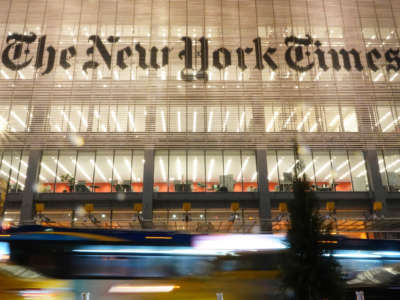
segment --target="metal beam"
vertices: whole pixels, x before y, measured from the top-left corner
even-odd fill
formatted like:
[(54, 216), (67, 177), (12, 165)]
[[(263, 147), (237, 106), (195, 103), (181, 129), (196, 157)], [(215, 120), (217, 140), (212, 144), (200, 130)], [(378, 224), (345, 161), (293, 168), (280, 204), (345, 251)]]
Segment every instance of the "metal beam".
[(145, 161), (144, 165), (143, 184), (143, 196), (142, 200), (143, 208), (143, 228), (152, 228), (153, 208), (153, 195), (154, 173), (154, 149), (148, 149), (144, 151), (144, 157)]
[(261, 232), (272, 232), (271, 209), (271, 198), (268, 189), (269, 184), (268, 180), (267, 171), (267, 167), (266, 150), (256, 150), (256, 162), (258, 178), (259, 207), (259, 213)]

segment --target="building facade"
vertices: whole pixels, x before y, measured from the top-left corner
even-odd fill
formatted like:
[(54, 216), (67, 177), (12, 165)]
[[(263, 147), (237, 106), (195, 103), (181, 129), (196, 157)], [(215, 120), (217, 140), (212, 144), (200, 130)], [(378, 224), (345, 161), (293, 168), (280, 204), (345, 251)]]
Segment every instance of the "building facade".
[(0, 130), (1, 156), (0, 175), (7, 187), (3, 223), (26, 224), (38, 222), (68, 226), (106, 226), (122, 228), (155, 228), (197, 231), (231, 231), (280, 230), (293, 178), (305, 174), (321, 202), (321, 207), (345, 229), (363, 230), (371, 221), (395, 222), (400, 215), (400, 100), (400, 39), (400, 3), (394, 0), (111, 0), (5, 0), (0, 3), (1, 60), (0, 65)]

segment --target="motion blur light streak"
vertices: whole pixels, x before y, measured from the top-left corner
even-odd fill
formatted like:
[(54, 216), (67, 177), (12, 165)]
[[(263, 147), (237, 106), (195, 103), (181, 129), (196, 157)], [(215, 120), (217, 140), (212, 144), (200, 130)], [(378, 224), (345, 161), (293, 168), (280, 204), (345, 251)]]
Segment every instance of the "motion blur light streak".
[(167, 293), (172, 291), (177, 288), (179, 288), (179, 286), (169, 285), (151, 285), (145, 286), (123, 285), (116, 285), (118, 286), (113, 286), (109, 289), (109, 293)]

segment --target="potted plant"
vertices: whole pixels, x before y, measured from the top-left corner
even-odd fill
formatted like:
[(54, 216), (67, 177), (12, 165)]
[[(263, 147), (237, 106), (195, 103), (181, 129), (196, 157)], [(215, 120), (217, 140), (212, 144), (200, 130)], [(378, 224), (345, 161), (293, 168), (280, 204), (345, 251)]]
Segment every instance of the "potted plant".
[(75, 183), (75, 178), (68, 174), (65, 174), (60, 176), (61, 181), (67, 183), (69, 187), (70, 192), (73, 192), (73, 190)]

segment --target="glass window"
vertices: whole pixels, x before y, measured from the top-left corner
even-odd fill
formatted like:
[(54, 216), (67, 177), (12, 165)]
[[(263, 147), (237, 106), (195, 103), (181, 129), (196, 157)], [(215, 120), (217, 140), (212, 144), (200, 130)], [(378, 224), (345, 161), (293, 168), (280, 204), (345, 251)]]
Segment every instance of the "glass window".
[(211, 150), (207, 150), (206, 153), (206, 185), (207, 191), (211, 192), (215, 192), (218, 191), (221, 186), (223, 177), (223, 168), (222, 151)]
[(96, 152), (95, 160), (90, 162), (94, 167), (95, 176), (94, 179), (94, 184), (96, 187), (96, 192), (111, 192), (111, 186), (118, 184), (118, 180), (122, 180), (117, 170), (113, 175), (114, 163), (114, 155), (113, 151), (109, 150), (100, 150)]
[(339, 110), (337, 106), (327, 106), (325, 107), (324, 108), (324, 115), (326, 127), (325, 127), (327, 132), (339, 132), (340, 130), (340, 117)]
[(331, 151), (332, 164), (333, 168), (331, 178), (332, 176), (334, 186), (336, 191), (352, 191), (352, 183), (350, 173), (350, 166), (347, 151)]
[(169, 192), (191, 192), (191, 181), (190, 183), (186, 181), (187, 177), (186, 176), (186, 150), (170, 150), (169, 153)]
[(132, 176), (131, 174), (132, 182), (132, 191), (135, 192), (143, 192), (143, 183), (144, 163), (145, 163), (144, 158), (144, 151), (140, 150), (135, 150), (134, 152), (133, 150), (132, 163)]
[(131, 182), (132, 182), (134, 174), (132, 167), (132, 151), (128, 150), (115, 150), (114, 167), (114, 179), (116, 176), (115, 184), (113, 184), (112, 189), (113, 192), (131, 192), (132, 190)]
[(163, 150), (161, 151), (156, 151), (154, 165), (155, 163), (154, 169), (155, 167), (154, 174), (154, 191), (157, 192), (168, 192), (168, 175), (169, 177), (168, 170), (168, 152), (167, 150)]
[(385, 167), (384, 157), (383, 155), (384, 151), (379, 151), (377, 152), (378, 160), (379, 169), (381, 176), (382, 183), (387, 189), (388, 185), (388, 181), (387, 174)]
[(156, 131), (159, 132), (167, 132), (168, 130), (168, 113), (167, 106), (157, 106), (156, 109)]
[(355, 151), (353, 152), (349, 152), (349, 159), (350, 163), (351, 173), (353, 184), (353, 191), (356, 192), (363, 191), (367, 191), (368, 189), (368, 183), (366, 167), (363, 153), (360, 151)]
[(315, 178), (311, 176), (311, 180), (315, 179), (316, 189), (318, 191), (332, 191), (334, 190), (332, 174), (332, 162), (330, 157), (330, 153), (327, 151), (314, 151), (313, 154), (315, 162)]
[(243, 163), (242, 167), (243, 187), (243, 191), (246, 192), (253, 192), (257, 191), (257, 174), (256, 161), (255, 152), (253, 151), (242, 151), (242, 161)]
[(276, 151), (267, 151), (267, 161), (268, 175), (269, 187), (269, 191), (276, 191), (276, 192), (280, 191), (280, 186), (278, 178), (278, 170), (279, 166), (282, 162), (282, 160), (277, 161), (277, 156)]
[(187, 176), (189, 182), (191, 179), (192, 185), (192, 192), (206, 192), (205, 177), (205, 166), (204, 162), (205, 156), (205, 152), (197, 150), (189, 150), (188, 153), (187, 164), (188, 162), (188, 172)]
[(375, 124), (379, 127), (382, 132), (393, 132), (396, 128), (396, 123), (397, 125), (396, 118), (394, 112), (390, 106), (378, 106), (376, 111), (377, 115), (377, 124)]
[(76, 167), (75, 169), (74, 159), (76, 162), (77, 156), (77, 151), (60, 151), (59, 153), (58, 160), (55, 156), (57, 167), (55, 169), (57, 173), (56, 180), (57, 178), (55, 191), (60, 193), (65, 192), (73, 192), (76, 182), (75, 177)]
[(398, 151), (384, 151), (383, 154), (383, 161), (379, 160), (380, 164), (383, 168), (383, 172), (386, 176), (387, 180), (383, 180), (383, 184), (387, 187), (388, 191), (395, 192), (399, 191), (400, 187), (400, 174), (399, 176), (400, 168), (400, 156)]
[(190, 132), (204, 132), (205, 125), (204, 124), (204, 108), (200, 106), (196, 106), (192, 107), (188, 107), (188, 123), (187, 125)]
[(221, 118), (222, 116), (221, 108), (218, 106), (209, 106), (208, 105), (206, 115), (207, 113), (207, 121), (206, 128), (207, 132), (221, 132), (222, 130)]
[(85, 192), (96, 191), (97, 186), (93, 182), (94, 169), (94, 165), (90, 162), (94, 160), (95, 154), (94, 152), (78, 151), (78, 155), (77, 160), (73, 159), (73, 163), (75, 164), (76, 172), (75, 179), (76, 183), (75, 188), (75, 192)]
[(341, 107), (341, 108), (343, 119), (343, 123), (344, 131), (347, 132), (358, 132), (358, 124), (356, 114), (354, 107), (345, 106)]
[(26, 105), (13, 105), (10, 112), (9, 126), (11, 131), (16, 132), (24, 131), (27, 129), (28, 125), (28, 110)]
[(298, 175), (299, 178), (305, 175), (306, 176), (306, 180), (310, 181), (310, 185), (315, 187), (315, 174), (314, 172), (315, 164), (318, 160), (318, 164), (320, 159), (321, 158), (313, 158), (313, 153), (308, 149), (303, 147), (299, 149), (298, 157), (299, 155), (300, 170), (301, 170)]
[[(241, 155), (240, 150), (226, 150), (223, 152), (224, 160), (224, 169), (223, 176), (219, 177), (221, 187), (226, 188), (226, 191), (231, 192), (235, 191), (236, 192), (243, 192), (242, 185), (242, 168)], [(248, 161), (247, 159), (246, 166), (247, 168)]]
[(182, 106), (173, 106), (175, 107), (170, 107), (170, 118), (169, 116), (170, 124), (170, 131), (175, 132), (186, 132), (186, 107)]
[[(55, 192), (56, 184), (57, 163), (58, 151), (43, 151), (40, 167), (39, 181), (38, 192)], [(57, 180), (60, 181), (61, 179)]]

